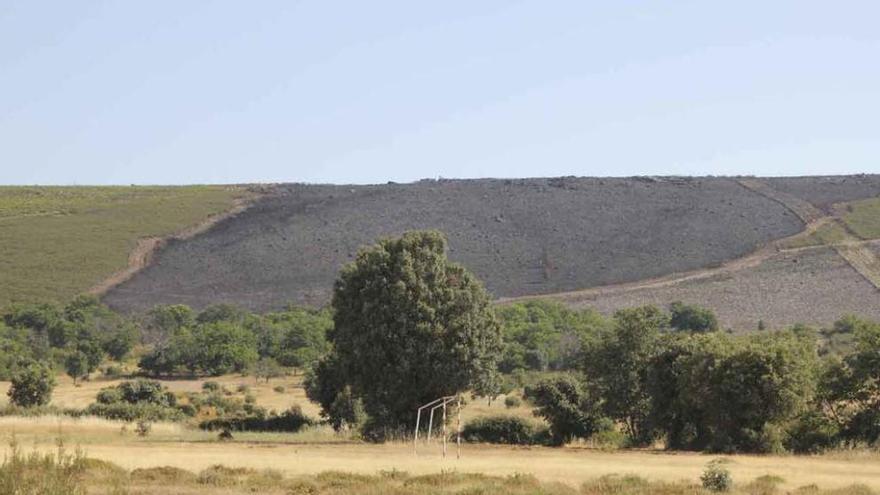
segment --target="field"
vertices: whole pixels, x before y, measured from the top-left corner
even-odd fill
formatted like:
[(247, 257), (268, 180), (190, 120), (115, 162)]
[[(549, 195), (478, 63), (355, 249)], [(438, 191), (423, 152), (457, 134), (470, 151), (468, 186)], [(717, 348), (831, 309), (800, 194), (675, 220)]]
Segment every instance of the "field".
[[(220, 465), (255, 475), (268, 470), (274, 480), (319, 480), (329, 472), (342, 472), (381, 477), (380, 473), (396, 473), (399, 478), (450, 473), (479, 473), (475, 481), (526, 474), (533, 476), (541, 483), (571, 492), (606, 475), (637, 475), (653, 482), (696, 482), (708, 462), (719, 457), (692, 453), (671, 453), (660, 451), (604, 451), (581, 446), (561, 448), (463, 445), (460, 459), (456, 459), (454, 446), (450, 445), (450, 455), (443, 459), (439, 444), (423, 445), (416, 456), (411, 443), (364, 444), (337, 438), (327, 431), (309, 431), (297, 434), (241, 434), (231, 441), (217, 441), (216, 435), (189, 430), (170, 424), (157, 424), (148, 438), (140, 438), (129, 430), (122, 434), (122, 423), (94, 419), (30, 418), (0, 417), (0, 434), (8, 440), (14, 434), (17, 442), (26, 450), (52, 451), (60, 437), (70, 450), (79, 445), (87, 457), (107, 461), (128, 471), (174, 465), (192, 473), (190, 483), (180, 478), (173, 482), (182, 486), (156, 488), (142, 493), (246, 493), (255, 487), (245, 482), (240, 490), (228, 492), (209, 483), (197, 483), (196, 474)], [(880, 491), (880, 458), (875, 454), (846, 452), (819, 456), (723, 456), (734, 480), (743, 485), (765, 475), (782, 477), (781, 489), (791, 490), (804, 485), (813, 485), (825, 489), (838, 489), (857, 483)], [(347, 493), (386, 493), (382, 491), (355, 490)], [(532, 489), (522, 493), (547, 493)], [(477, 493), (509, 493), (503, 490)]]
[[(391, 442), (384, 444), (363, 443), (319, 426), (296, 433), (236, 433), (232, 440), (220, 441), (216, 434), (173, 423), (156, 423), (147, 437), (135, 435), (133, 425), (90, 417), (78, 419), (50, 416), (29, 418), (10, 416), (0, 418), (0, 438), (8, 442), (14, 439), (24, 451), (53, 452), (60, 438), (70, 451), (79, 447), (87, 457), (108, 462), (129, 473), (112, 469), (136, 493), (250, 493), (256, 483), (264, 493), (299, 493), (288, 488), (301, 483), (322, 488), (309, 493), (440, 493), (446, 488), (457, 494), (469, 486), (480, 493), (590, 493), (609, 480), (597, 481), (607, 475), (637, 475), (653, 483), (696, 483), (707, 463), (719, 456), (657, 450), (605, 450), (578, 443), (564, 448), (497, 446), (464, 443), (458, 460), (454, 443), (449, 445), (449, 454), (444, 460), (439, 443), (420, 445), (416, 456), (411, 443)], [(825, 489), (838, 489), (857, 483), (880, 491), (880, 460), (875, 453), (853, 451), (814, 456), (764, 456), (742, 455), (723, 457), (735, 481), (743, 485), (767, 474), (783, 478), (779, 488), (787, 490), (810, 484)], [(299, 376), (288, 377), (257, 385), (252, 379), (231, 375), (215, 380), (232, 390), (240, 383), (248, 384), (260, 405), (280, 409), (299, 403), (310, 415), (317, 415), (317, 408), (304, 397)], [(97, 379), (77, 387), (61, 376), (52, 404), (79, 408), (93, 401), (96, 391), (116, 381)], [(503, 413), (527, 416), (531, 413), (524, 407), (508, 411), (498, 399), (490, 407), (483, 401), (468, 404), (463, 415), (465, 420), (482, 415)], [(177, 380), (163, 382), (176, 391), (199, 391), (204, 380)], [(183, 468), (191, 474), (176, 473), (171, 481), (158, 475), (165, 472), (150, 469), (164, 466)], [(115, 484), (98, 476), (90, 493), (103, 493)], [(419, 486), (424, 476), (442, 476), (450, 477), (441, 479), (440, 486)], [(210, 476), (227, 476), (219, 488)], [(271, 389), (281, 383), (288, 389), (282, 394)], [(361, 488), (350, 487), (352, 475)], [(649, 492), (642, 486), (639, 493)]]
[(244, 189), (222, 186), (195, 186), (191, 187), (0, 187), (0, 306), (17, 301), (65, 301), (78, 293), (88, 291), (116, 273), (124, 271), (139, 241), (148, 238), (160, 238), (196, 225), (210, 217), (228, 210), (248, 194)]

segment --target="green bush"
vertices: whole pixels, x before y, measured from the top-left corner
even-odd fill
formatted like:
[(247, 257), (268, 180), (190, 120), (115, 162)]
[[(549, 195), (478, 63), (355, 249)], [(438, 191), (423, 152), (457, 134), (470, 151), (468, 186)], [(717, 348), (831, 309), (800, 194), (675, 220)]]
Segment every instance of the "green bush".
[(729, 470), (723, 467), (722, 462), (716, 459), (709, 463), (700, 478), (703, 488), (715, 492), (725, 492), (730, 491), (733, 486), (733, 480)]
[(96, 402), (88, 406), (84, 411), (87, 415), (91, 415), (115, 420), (130, 421), (142, 420), (157, 421), (179, 421), (184, 419), (188, 416), (180, 409), (168, 407), (155, 404), (145, 403), (132, 404), (125, 402), (119, 402), (108, 404), (98, 403)]
[(505, 398), (504, 403), (505, 407), (509, 409), (519, 407), (522, 403), (521, 398), (511, 395), (510, 395)]
[(477, 418), (467, 423), (462, 430), (462, 437), (464, 441), (476, 443), (488, 443), (522, 445), (530, 445), (536, 443), (536, 437), (537, 429), (533, 423), (523, 418), (512, 416), (492, 416)]
[(55, 384), (54, 375), (49, 367), (45, 364), (37, 362), (31, 362), (19, 367), (12, 377), (11, 385), (7, 394), (12, 404), (24, 407), (42, 406), (49, 403)]
[(205, 381), (202, 385), (202, 390), (206, 392), (219, 392), (224, 388), (218, 382), (212, 381)]
[(808, 453), (812, 454), (819, 453), (834, 447), (838, 444), (839, 427), (827, 417), (818, 411), (810, 411), (800, 416), (789, 428), (785, 444), (787, 449), (797, 453)]
[(96, 396), (96, 402), (90, 405), (85, 409), (85, 413), (110, 419), (129, 421), (141, 420), (156, 421), (178, 421), (196, 413), (189, 408), (185, 411), (177, 407), (177, 401), (176, 396), (160, 383), (152, 380), (139, 379), (120, 383), (115, 386), (101, 389)]
[(535, 414), (542, 417), (549, 423), (552, 441), (553, 445), (561, 445), (575, 438), (588, 438), (598, 430), (604, 419), (599, 412), (597, 404), (585, 390), (580, 382), (572, 376), (565, 375), (547, 379), (525, 389), (525, 398), (536, 406)]
[(307, 426), (315, 425), (315, 421), (304, 414), (299, 406), (295, 405), (281, 414), (257, 415), (244, 416), (243, 415), (217, 418), (204, 421), (198, 425), (201, 429), (209, 431), (252, 431), (275, 432), (296, 432)]
[(278, 385), (272, 388), (277, 393), (282, 393), (286, 392), (286, 388), (285, 387), (281, 385)]
[(124, 371), (121, 366), (113, 365), (107, 365), (103, 371), (103, 375), (108, 378), (118, 378), (124, 375)]

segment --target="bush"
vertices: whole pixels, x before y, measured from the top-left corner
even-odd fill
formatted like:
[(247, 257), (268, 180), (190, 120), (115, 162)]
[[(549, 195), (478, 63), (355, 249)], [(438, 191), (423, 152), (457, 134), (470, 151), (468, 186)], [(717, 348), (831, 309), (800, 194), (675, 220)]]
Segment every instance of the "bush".
[(12, 404), (23, 407), (43, 406), (49, 403), (55, 384), (54, 375), (49, 367), (45, 364), (37, 362), (31, 362), (22, 366), (13, 374), (10, 388), (7, 394)]
[(521, 399), (515, 396), (510, 395), (505, 398), (504, 403), (505, 407), (509, 409), (519, 407), (522, 403)]
[(202, 390), (206, 392), (219, 392), (224, 388), (218, 382), (212, 381), (205, 381), (202, 385)]
[(176, 406), (176, 396), (158, 381), (141, 379), (123, 382), (116, 386), (121, 393), (123, 401), (133, 404), (146, 403), (167, 407), (172, 407)]
[(286, 392), (286, 388), (285, 387), (281, 385), (278, 385), (272, 388), (277, 393), (282, 393)]
[(596, 404), (583, 389), (579, 381), (572, 376), (561, 376), (544, 380), (534, 386), (525, 388), (525, 397), (536, 406), (535, 415), (543, 417), (550, 425), (550, 431), (553, 445), (561, 445), (575, 438), (588, 438), (598, 430), (603, 418), (599, 413)]
[(145, 420), (154, 421), (179, 421), (185, 419), (187, 415), (180, 409), (162, 406), (157, 404), (143, 403), (132, 404), (125, 402), (119, 402), (107, 404), (97, 402), (90, 405), (84, 410), (85, 414), (101, 417), (108, 419), (127, 421)]
[(733, 485), (733, 480), (729, 471), (723, 467), (722, 462), (716, 459), (710, 462), (702, 474), (700, 479), (704, 488), (710, 491), (717, 492), (725, 492), (730, 491)]
[(103, 371), (103, 375), (108, 378), (118, 378), (124, 375), (124, 371), (121, 366), (113, 365), (107, 365)]
[(490, 417), (483, 417), (472, 420), (465, 425), (462, 432), (462, 439), (467, 442), (480, 443), (489, 443), (519, 445), (529, 445), (534, 444), (537, 430), (533, 423), (522, 418), (513, 416), (494, 416)]
[(835, 423), (818, 411), (811, 411), (800, 416), (787, 431), (788, 435), (785, 441), (785, 448), (797, 453), (820, 453), (837, 445), (838, 441), (839, 428)]
[(157, 421), (177, 421), (196, 414), (190, 407), (187, 411), (177, 407), (176, 396), (165, 388), (161, 383), (150, 380), (139, 379), (123, 382), (116, 386), (101, 389), (96, 396), (96, 402), (90, 405), (85, 409), (85, 413), (109, 419), (114, 419), (128, 421), (142, 420)]
[(281, 414), (241, 416), (223, 417), (204, 421), (198, 425), (202, 430), (213, 431), (252, 431), (275, 432), (296, 432), (307, 426), (315, 425), (315, 421), (305, 415), (299, 406), (295, 405), (288, 410)]

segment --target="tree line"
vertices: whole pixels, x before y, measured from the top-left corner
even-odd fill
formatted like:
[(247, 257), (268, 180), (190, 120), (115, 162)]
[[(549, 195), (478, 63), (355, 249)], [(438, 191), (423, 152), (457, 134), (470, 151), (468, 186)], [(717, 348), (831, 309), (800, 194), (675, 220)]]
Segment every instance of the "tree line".
[(107, 361), (123, 362), (137, 349), (139, 371), (143, 374), (153, 376), (215, 376), (231, 372), (250, 372), (260, 378), (270, 378), (282, 375), (284, 367), (307, 369), (328, 350), (327, 332), (333, 323), (328, 309), (314, 309), (291, 306), (282, 311), (260, 314), (252, 313), (232, 305), (220, 304), (197, 311), (185, 305), (159, 305), (142, 315), (125, 316), (112, 311), (93, 296), (79, 296), (66, 305), (46, 304), (16, 304), (0, 315), (0, 379), (9, 380), (20, 370), (33, 369), (35, 363), (56, 370), (63, 370), (76, 381), (86, 378)]

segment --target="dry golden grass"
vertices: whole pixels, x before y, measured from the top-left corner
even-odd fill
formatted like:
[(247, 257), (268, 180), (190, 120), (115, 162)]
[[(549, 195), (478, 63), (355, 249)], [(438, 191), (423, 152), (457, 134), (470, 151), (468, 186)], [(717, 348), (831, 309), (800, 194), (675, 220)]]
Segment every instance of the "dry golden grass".
[[(45, 417), (34, 418), (2, 417), (0, 421), (0, 440), (15, 438), (24, 446), (46, 451), (53, 449), (59, 437), (69, 446), (81, 445), (89, 457), (111, 462), (127, 470), (172, 465), (195, 473), (217, 464), (261, 470), (271, 469), (286, 477), (309, 476), (328, 470), (374, 475), (380, 471), (405, 471), (413, 475), (425, 475), (450, 470), (505, 477), (520, 473), (533, 474), (540, 482), (563, 483), (573, 488), (607, 474), (637, 474), (652, 481), (675, 482), (683, 480), (695, 483), (706, 464), (716, 456), (691, 453), (674, 453), (650, 450), (604, 451), (575, 446), (563, 448), (462, 445), (462, 459), (456, 459), (454, 443), (449, 445), (449, 454), (444, 460), (439, 444), (420, 445), (418, 455), (414, 455), (411, 443), (373, 444), (354, 442), (323, 427), (292, 434), (280, 433), (236, 433), (233, 441), (221, 442), (214, 433), (203, 432), (181, 424), (165, 423), (154, 424), (150, 436), (138, 437), (129, 424), (95, 418)], [(750, 480), (769, 474), (784, 477), (783, 489), (812, 484), (825, 488), (838, 488), (859, 483), (880, 491), (880, 455), (861, 452), (828, 454), (823, 456), (731, 456), (727, 465), (735, 480)], [(317, 416), (317, 406), (307, 401), (302, 390), (301, 377), (293, 376), (258, 384), (251, 378), (224, 376), (215, 380), (233, 391), (241, 382), (249, 385), (259, 404), (281, 410), (297, 402), (311, 415)], [(97, 379), (75, 388), (68, 379), (60, 377), (53, 404), (67, 407), (82, 407), (93, 401), (98, 389), (119, 381)], [(502, 398), (489, 405), (485, 400), (472, 400), (463, 410), (463, 419), (492, 414), (509, 414), (532, 417), (526, 407), (506, 409)], [(175, 391), (198, 391), (205, 380), (174, 380), (164, 382)], [(189, 487), (172, 493), (207, 493), (204, 487)], [(274, 392), (273, 387), (281, 383), (287, 388), (284, 393)]]
[[(714, 456), (691, 453), (671, 453), (659, 451), (604, 451), (575, 447), (559, 448), (462, 445), (462, 459), (455, 459), (455, 445), (449, 444), (449, 454), (444, 460), (439, 444), (421, 445), (417, 456), (410, 443), (367, 444), (363, 443), (332, 443), (344, 440), (325, 430), (291, 434), (238, 434), (232, 442), (218, 442), (215, 435), (172, 424), (155, 424), (151, 436), (140, 438), (130, 431), (121, 434), (122, 423), (91, 418), (79, 419), (51, 417), (37, 418), (0, 418), (0, 436), (8, 439), (14, 434), (22, 445), (48, 451), (53, 449), (59, 435), (67, 445), (81, 445), (87, 456), (111, 462), (128, 470), (170, 465), (197, 472), (217, 464), (255, 469), (272, 469), (287, 477), (309, 475), (331, 470), (373, 475), (380, 471), (399, 470), (415, 475), (436, 473), (444, 469), (498, 476), (528, 473), (545, 482), (563, 482), (573, 487), (607, 474), (636, 474), (653, 481), (697, 480), (704, 467)], [(880, 458), (876, 454), (820, 456), (729, 456), (728, 466), (735, 480), (751, 480), (769, 473), (786, 479), (783, 486), (788, 489), (811, 483), (823, 488), (837, 488), (859, 483), (880, 490)]]

